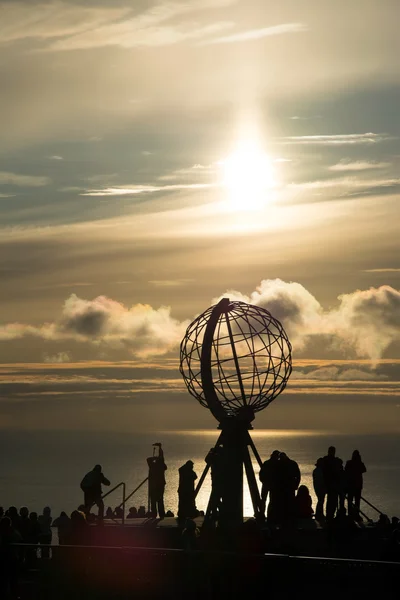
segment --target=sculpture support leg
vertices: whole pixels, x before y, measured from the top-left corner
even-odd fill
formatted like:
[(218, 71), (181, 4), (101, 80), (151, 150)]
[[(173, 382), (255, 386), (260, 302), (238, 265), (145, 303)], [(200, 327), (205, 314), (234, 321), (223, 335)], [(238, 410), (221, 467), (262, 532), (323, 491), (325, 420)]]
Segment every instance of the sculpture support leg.
[(251, 497), (254, 511), (254, 515), (257, 520), (260, 517), (261, 511), (261, 500), (254, 471), (249, 451), (247, 445), (244, 451), (244, 464)]
[[(243, 469), (244, 467), (249, 487), (255, 517), (259, 518), (261, 514), (261, 499), (249, 449), (250, 445), (255, 456), (261, 461), (247, 428), (243, 423), (235, 423), (227, 427), (223, 427), (222, 432), (216, 446), (222, 448), (222, 463), (219, 463), (219, 468), (213, 469), (212, 490), (207, 509), (205, 522), (218, 521), (220, 525), (230, 528), (240, 527), (243, 522)], [(209, 470), (208, 464), (203, 472), (196, 490), (198, 492)]]

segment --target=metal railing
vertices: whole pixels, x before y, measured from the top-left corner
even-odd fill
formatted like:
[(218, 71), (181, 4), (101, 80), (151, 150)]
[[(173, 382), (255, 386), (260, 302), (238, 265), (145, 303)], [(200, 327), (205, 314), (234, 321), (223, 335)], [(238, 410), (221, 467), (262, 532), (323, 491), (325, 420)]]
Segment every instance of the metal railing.
[[(115, 508), (122, 508), (123, 513), (122, 514), (122, 525), (125, 525), (125, 520), (126, 504), (141, 487), (148, 481), (148, 477), (146, 477), (127, 497), (126, 492), (126, 486), (125, 482), (121, 482), (101, 496), (102, 501), (103, 500), (119, 488), (122, 487), (122, 502)], [(115, 518), (111, 518), (115, 522), (117, 522)], [(151, 508), (148, 505), (148, 510)], [(148, 498), (148, 503), (149, 505), (149, 496)]]
[(148, 481), (148, 477), (146, 477), (129, 495), (125, 497), (123, 501), (117, 508), (123, 507), (124, 513), (125, 511), (125, 505), (128, 500), (130, 500), (135, 493)]
[(374, 510), (381, 515), (384, 515), (384, 513), (370, 502), (367, 500), (362, 496), (361, 495), (361, 500), (364, 502)]
[(103, 500), (119, 488), (122, 487), (122, 494), (123, 500), (121, 504), (118, 506), (123, 508), (122, 519), (122, 525), (126, 524), (125, 523), (125, 515), (126, 493), (126, 486), (125, 482), (121, 482), (118, 484), (113, 488), (101, 496), (102, 501)]

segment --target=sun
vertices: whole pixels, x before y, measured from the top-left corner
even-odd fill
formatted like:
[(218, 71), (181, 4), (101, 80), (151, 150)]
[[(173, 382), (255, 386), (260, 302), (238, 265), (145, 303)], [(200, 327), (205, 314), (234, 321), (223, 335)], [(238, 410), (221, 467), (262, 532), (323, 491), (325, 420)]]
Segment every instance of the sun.
[(240, 143), (235, 151), (230, 155), (221, 163), (223, 170), (223, 186), (228, 190), (230, 208), (234, 210), (257, 210), (262, 209), (271, 198), (271, 190), (274, 186), (274, 174), (271, 160), (258, 144), (249, 141)]

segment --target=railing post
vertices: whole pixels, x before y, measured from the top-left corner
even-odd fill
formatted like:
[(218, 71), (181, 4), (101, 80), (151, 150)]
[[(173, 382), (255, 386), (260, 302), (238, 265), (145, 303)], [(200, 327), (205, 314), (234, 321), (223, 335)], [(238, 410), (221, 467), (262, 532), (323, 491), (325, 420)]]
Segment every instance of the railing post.
[(124, 482), (122, 486), (123, 494), (123, 507), (122, 522), (123, 527), (125, 523), (125, 513), (126, 495), (126, 485)]

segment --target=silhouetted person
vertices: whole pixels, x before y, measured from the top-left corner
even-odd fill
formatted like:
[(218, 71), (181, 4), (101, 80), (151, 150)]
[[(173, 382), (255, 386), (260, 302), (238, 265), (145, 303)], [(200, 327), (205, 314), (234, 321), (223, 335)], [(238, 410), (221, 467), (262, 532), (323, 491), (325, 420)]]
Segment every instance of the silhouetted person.
[(182, 532), (182, 546), (184, 550), (188, 551), (192, 551), (198, 549), (198, 539), (201, 531), (197, 527), (196, 523), (191, 519), (186, 519), (185, 527)]
[(298, 519), (307, 519), (313, 517), (312, 500), (309, 491), (308, 487), (304, 485), (300, 485), (298, 489), (295, 499), (295, 514)]
[(145, 506), (140, 506), (138, 510), (138, 518), (145, 518), (146, 514)]
[(326, 488), (324, 476), (324, 471), (323, 466), (324, 462), (323, 458), (319, 458), (316, 463), (315, 468), (312, 475), (313, 477), (313, 485), (315, 493), (317, 497), (317, 502), (315, 514), (316, 520), (320, 520), (324, 519), (324, 505), (326, 493)]
[(178, 516), (180, 519), (185, 518), (192, 518), (198, 515), (195, 502), (195, 488), (194, 483), (197, 478), (197, 474), (193, 470), (193, 463), (190, 459), (184, 465), (179, 468), (179, 480), (178, 495), (179, 499), (178, 512)]
[(328, 449), (328, 454), (323, 458), (323, 462), (322, 464), (327, 496), (326, 513), (327, 520), (332, 520), (334, 517), (338, 506), (339, 494), (341, 493), (343, 484), (343, 470), (342, 461), (336, 455), (336, 448), (331, 445)]
[(129, 510), (127, 517), (129, 519), (133, 519), (137, 518), (138, 514), (137, 508), (135, 507), (130, 507)]
[(110, 481), (106, 478), (102, 472), (102, 468), (100, 465), (96, 465), (91, 471), (86, 474), (81, 483), (81, 488), (84, 493), (84, 498), (85, 512), (86, 514), (90, 513), (90, 509), (93, 505), (97, 505), (99, 510), (98, 515), (99, 519), (102, 520), (104, 515), (104, 503), (102, 499), (102, 484), (108, 486), (110, 485)]
[(105, 516), (107, 519), (111, 519), (115, 516), (114, 515), (113, 511), (111, 507), (108, 507), (106, 510)]
[(51, 509), (48, 506), (43, 509), (43, 513), (38, 517), (38, 521), (41, 529), (39, 540), (39, 543), (45, 546), (41, 550), (41, 558), (49, 558), (50, 554), (50, 549), (46, 546), (51, 544), (52, 540), (52, 531), (51, 527), (52, 523)]
[(124, 514), (123, 508), (120, 506), (119, 506), (114, 509), (114, 514), (115, 518), (117, 518), (122, 519), (124, 515), (123, 512)]
[(362, 461), (360, 454), (358, 450), (353, 450), (352, 459), (346, 462), (345, 470), (346, 484), (346, 489), (348, 497), (348, 513), (357, 520), (361, 520), (359, 509), (360, 511), (360, 503), (363, 485), (363, 475), (366, 471), (366, 467)]
[(11, 520), (12, 526), (15, 531), (19, 531), (20, 521), (20, 516), (19, 516), (17, 508), (14, 506), (10, 506), (6, 512), (6, 516), (8, 516)]
[(76, 510), (71, 513), (70, 528), (68, 539), (68, 543), (72, 545), (88, 545), (88, 532), (89, 526), (86, 520), (85, 513)]
[(31, 527), (31, 523), (29, 519), (29, 509), (25, 506), (20, 508), (19, 514), (20, 518), (19, 525), (19, 532), (21, 535), (23, 543), (29, 543), (30, 531)]
[(68, 538), (70, 533), (71, 525), (71, 521), (67, 514), (63, 510), (57, 518), (53, 521), (53, 526), (57, 527), (59, 543), (60, 545), (64, 545), (68, 543)]
[(286, 454), (282, 452), (279, 457), (279, 461), (277, 466), (276, 489), (277, 498), (279, 501), (279, 509), (278, 520), (284, 524), (288, 524), (293, 520), (294, 516), (295, 508), (294, 504), (295, 500), (295, 493), (299, 485), (301, 478), (300, 471), (297, 462), (289, 458)]
[(4, 516), (0, 522), (0, 598), (5, 598), (9, 597), (13, 599), (18, 599), (18, 594), (19, 555), (18, 548), (14, 544), (23, 542), (21, 536), (14, 528), (10, 517)]
[(146, 459), (149, 467), (149, 474), (148, 485), (151, 511), (154, 518), (156, 518), (158, 514), (161, 520), (165, 517), (164, 498), (165, 484), (166, 486), (165, 476), (165, 472), (167, 469), (164, 459), (164, 454), (161, 443), (157, 443), (153, 445), (158, 448), (158, 456), (153, 456)]
[[(41, 528), (38, 520), (38, 516), (36, 512), (31, 512), (29, 515), (30, 525), (29, 534), (29, 538), (28, 543), (38, 545), (40, 537), (41, 532)], [(26, 552), (27, 560), (31, 566), (36, 562), (37, 558), (37, 548), (30, 547), (32, 548), (27, 549), (27, 554)]]
[(265, 516), (266, 503), (269, 493), (270, 497), (270, 503), (271, 501), (271, 492), (274, 487), (276, 483), (276, 474), (280, 453), (278, 450), (274, 450), (271, 454), (269, 459), (264, 462), (261, 467), (259, 474), (259, 478), (262, 484), (261, 495), (261, 514)]

